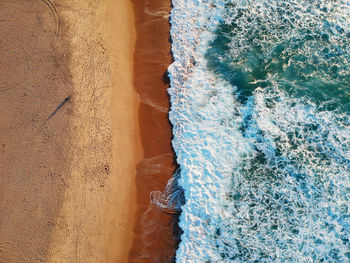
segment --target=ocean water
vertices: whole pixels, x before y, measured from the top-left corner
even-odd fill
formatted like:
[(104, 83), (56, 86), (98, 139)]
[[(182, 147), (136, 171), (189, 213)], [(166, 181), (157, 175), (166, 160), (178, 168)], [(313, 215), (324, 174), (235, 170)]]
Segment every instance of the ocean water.
[(180, 263), (189, 262), (350, 262), (350, 30), (350, 1), (329, 0), (174, 0), (170, 20), (174, 62), (169, 68), (171, 83), (169, 90), (171, 101), (170, 119), (173, 125), (173, 145), (180, 168), (177, 175), (177, 183), (182, 189), (185, 200), (178, 203), (181, 207), (180, 226), (183, 232), (175, 260)]

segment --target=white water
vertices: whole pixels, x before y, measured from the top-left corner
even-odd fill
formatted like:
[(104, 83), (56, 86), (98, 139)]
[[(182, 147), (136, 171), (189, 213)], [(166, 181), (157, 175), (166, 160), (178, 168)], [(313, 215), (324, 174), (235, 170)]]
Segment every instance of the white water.
[[(203, 1), (174, 0), (171, 21), (172, 49), (175, 61), (169, 68), (171, 83), (169, 91), (171, 102), (170, 119), (173, 125), (173, 144), (181, 170), (180, 185), (184, 191), (186, 202), (182, 207), (180, 226), (184, 232), (176, 257), (179, 262), (350, 262), (349, 240), (350, 236), (350, 176), (350, 124), (347, 112), (319, 110), (320, 106), (306, 97), (294, 97), (278, 86), (278, 74), (270, 77), (270, 84), (264, 88), (256, 87), (245, 102), (240, 101), (237, 87), (208, 69), (205, 55), (215, 37), (215, 31), (220, 23), (232, 19), (227, 13), (224, 2), (212, 0)], [(277, 1), (233, 1), (237, 8), (248, 8), (252, 15), (259, 15), (267, 21), (274, 21), (270, 15), (265, 17), (261, 14)], [(350, 8), (346, 1), (335, 1), (344, 18), (332, 19), (348, 30), (349, 26), (346, 21)], [(238, 44), (234, 42), (231, 46), (230, 56), (239, 62)], [(299, 24), (308, 19), (305, 5), (301, 7)], [(244, 37), (238, 40), (243, 50), (247, 49)], [(297, 1), (288, 1), (292, 5), (299, 5)], [(267, 9), (256, 9), (259, 5)], [(315, 1), (320, 4), (327, 1)], [(318, 19), (314, 12), (314, 20)]]

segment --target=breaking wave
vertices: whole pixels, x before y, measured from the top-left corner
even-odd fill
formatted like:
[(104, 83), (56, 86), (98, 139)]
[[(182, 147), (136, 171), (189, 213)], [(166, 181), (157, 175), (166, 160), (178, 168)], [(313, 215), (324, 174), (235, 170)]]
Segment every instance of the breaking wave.
[(171, 104), (170, 119), (173, 125), (173, 143), (181, 173), (169, 184), (178, 183), (177, 190), (184, 194), (185, 202), (174, 203), (170, 187), (168, 195), (153, 193), (152, 202), (167, 208), (181, 207), (180, 227), (183, 231), (176, 262), (350, 262), (350, 256), (350, 82), (350, 2), (338, 0), (262, 0), (258, 1), (248, 0), (227, 1), (209, 0), (173, 0), (171, 23), (172, 48), (174, 63), (169, 67)]

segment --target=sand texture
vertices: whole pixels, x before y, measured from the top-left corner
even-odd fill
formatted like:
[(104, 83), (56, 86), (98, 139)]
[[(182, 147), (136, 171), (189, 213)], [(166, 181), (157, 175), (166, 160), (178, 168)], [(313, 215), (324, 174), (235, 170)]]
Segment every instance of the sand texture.
[(138, 100), (133, 83), (133, 56), (135, 39), (134, 18), (131, 4), (126, 0), (89, 1), (73, 0), (59, 0), (52, 2), (48, 0), (1, 0), (0, 5), (0, 262), (126, 262), (133, 237), (133, 217), (136, 208), (135, 191), (135, 167), (143, 156), (137, 119)]
[(145, 263), (149, 262), (156, 263), (172, 262), (178, 241), (174, 237), (174, 230), (176, 233), (177, 217), (163, 212), (149, 202), (151, 191), (158, 190), (162, 191), (176, 168), (171, 142), (172, 137), (171, 126), (168, 119), (169, 101), (167, 90), (169, 83), (167, 68), (172, 61), (170, 37), (169, 32), (170, 28), (169, 19), (169, 14), (171, 7), (171, 1), (147, 0), (132, 0), (135, 15), (136, 31), (136, 41), (134, 57), (134, 85), (140, 99), (139, 118), (140, 130), (145, 159), (138, 163), (136, 172), (137, 208), (134, 230), (136, 234), (129, 257), (130, 262)]

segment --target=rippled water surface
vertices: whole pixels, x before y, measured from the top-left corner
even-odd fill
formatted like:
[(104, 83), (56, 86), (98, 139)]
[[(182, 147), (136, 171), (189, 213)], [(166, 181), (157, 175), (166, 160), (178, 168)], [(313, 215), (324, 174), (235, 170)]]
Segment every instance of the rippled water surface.
[(350, 70), (350, 1), (331, 0), (262, 0), (258, 1), (174, 0), (171, 16), (174, 62), (169, 69), (171, 80), (170, 92), (172, 105), (170, 115), (174, 135), (173, 144), (181, 170), (179, 182), (184, 191), (186, 201), (182, 208), (180, 226), (184, 232), (177, 254), (177, 262), (350, 262)]

